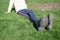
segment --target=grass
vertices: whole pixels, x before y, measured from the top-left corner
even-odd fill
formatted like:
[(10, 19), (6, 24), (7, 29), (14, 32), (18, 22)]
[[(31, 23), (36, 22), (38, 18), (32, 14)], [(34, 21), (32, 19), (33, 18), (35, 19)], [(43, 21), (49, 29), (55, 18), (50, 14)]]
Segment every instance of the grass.
[(28, 2), (27, 2), (30, 10), (31, 9), (35, 12), (35, 13), (38, 18), (39, 18), (44, 15), (48, 15), (49, 13), (53, 13), (55, 17), (54, 24), (53, 25), (53, 29), (50, 31), (44, 30), (46, 31), (40, 32), (36, 31), (32, 24), (26, 17), (17, 15), (15, 12), (16, 11), (11, 11), (13, 12), (9, 14), (5, 14), (3, 13), (7, 11), (7, 9), (9, 0), (0, 0), (0, 40), (60, 40), (60, 9), (58, 9), (47, 11), (42, 11), (37, 9), (30, 8), (30, 4), (34, 3), (38, 3), (51, 2), (60, 2), (60, 0), (37, 0), (39, 1), (35, 0), (28, 0)]

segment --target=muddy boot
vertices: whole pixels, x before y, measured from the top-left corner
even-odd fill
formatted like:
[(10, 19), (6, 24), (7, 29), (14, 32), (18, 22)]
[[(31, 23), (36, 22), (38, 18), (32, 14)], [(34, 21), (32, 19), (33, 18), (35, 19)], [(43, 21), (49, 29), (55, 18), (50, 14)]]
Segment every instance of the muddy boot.
[(47, 25), (48, 23), (48, 18), (44, 15), (40, 20), (40, 28), (39, 26), (38, 31), (43, 31)]
[(48, 17), (48, 24), (46, 28), (47, 30), (51, 30), (52, 29), (52, 25), (54, 20), (54, 15), (53, 14), (49, 14)]

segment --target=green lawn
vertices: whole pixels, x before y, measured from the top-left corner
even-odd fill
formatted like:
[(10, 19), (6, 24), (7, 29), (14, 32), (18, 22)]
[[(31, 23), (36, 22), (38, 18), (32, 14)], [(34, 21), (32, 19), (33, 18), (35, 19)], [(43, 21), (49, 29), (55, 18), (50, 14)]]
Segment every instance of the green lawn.
[(51, 10), (47, 11), (43, 11), (36, 9), (30, 7), (30, 5), (36, 3), (34, 4), (38, 3), (42, 3), (53, 2), (60, 2), (60, 0), (28, 0), (27, 4), (28, 4), (29, 9), (32, 9), (35, 13), (38, 18), (39, 18), (44, 15), (48, 15), (49, 13), (53, 13), (55, 17), (54, 24), (53, 25), (53, 29), (50, 31), (44, 30), (46, 31), (40, 32), (36, 31), (36, 30), (33, 26), (32, 24), (26, 17), (17, 15), (15, 12), (16, 11), (11, 11), (13, 12), (9, 14), (5, 14), (3, 13), (7, 11), (7, 9), (9, 0), (0, 0), (0, 40), (60, 40), (60, 9)]

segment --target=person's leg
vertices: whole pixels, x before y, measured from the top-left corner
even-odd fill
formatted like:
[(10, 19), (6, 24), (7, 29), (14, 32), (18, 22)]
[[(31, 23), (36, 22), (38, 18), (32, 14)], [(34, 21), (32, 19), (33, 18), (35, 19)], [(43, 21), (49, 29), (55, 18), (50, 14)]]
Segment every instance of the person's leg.
[(18, 14), (26, 16), (32, 21), (38, 21), (38, 19), (32, 10), (26, 9), (22, 9), (24, 10), (20, 10), (18, 13)]
[(37, 19), (39, 18), (37, 18), (32, 10), (24, 9), (22, 11), (21, 9), (18, 13), (17, 11), (17, 14), (22, 15), (23, 15), (29, 18), (29, 19), (33, 24), (33, 25), (38, 31), (38, 27), (40, 27), (40, 22), (38, 21), (41, 21)]
[(42, 31), (45, 27), (47, 24), (47, 20), (46, 16), (43, 16), (40, 20), (37, 18), (32, 10), (24, 9), (22, 10), (20, 10), (17, 14), (26, 16), (27, 17), (28, 17), (33, 24), (33, 25), (39, 32), (41, 30)]

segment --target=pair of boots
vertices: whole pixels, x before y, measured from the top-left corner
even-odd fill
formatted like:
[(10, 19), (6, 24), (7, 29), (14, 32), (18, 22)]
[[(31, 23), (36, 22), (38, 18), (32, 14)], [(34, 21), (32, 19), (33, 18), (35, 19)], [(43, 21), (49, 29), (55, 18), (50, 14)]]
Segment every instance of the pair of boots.
[(33, 24), (35, 28), (39, 31), (43, 31), (44, 29), (51, 30), (52, 28), (53, 21), (54, 19), (54, 15), (53, 14), (49, 14), (48, 17), (44, 16), (38, 21), (37, 21), (34, 23)]

